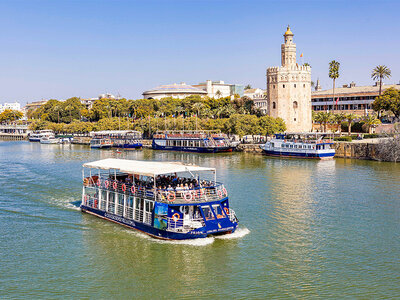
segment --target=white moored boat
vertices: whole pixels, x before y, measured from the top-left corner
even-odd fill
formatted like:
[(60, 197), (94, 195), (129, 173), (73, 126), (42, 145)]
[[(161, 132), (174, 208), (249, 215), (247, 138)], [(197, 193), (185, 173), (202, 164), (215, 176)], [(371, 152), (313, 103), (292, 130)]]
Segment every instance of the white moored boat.
[(307, 158), (326, 159), (333, 158), (335, 154), (335, 150), (333, 147), (332, 149), (333, 141), (326, 133), (287, 133), (283, 134), (275, 134), (274, 138), (273, 138), (263, 145), (260, 146), (265, 154), (270, 156), (287, 157)]
[(49, 137), (44, 137), (40, 139), (40, 143), (43, 144), (59, 144), (61, 139), (57, 138), (51, 136)]

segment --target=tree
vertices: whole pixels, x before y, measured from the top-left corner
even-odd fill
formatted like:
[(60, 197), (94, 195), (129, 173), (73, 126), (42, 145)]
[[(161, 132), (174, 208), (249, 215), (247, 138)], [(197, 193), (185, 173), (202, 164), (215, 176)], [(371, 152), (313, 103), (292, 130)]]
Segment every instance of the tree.
[(340, 114), (336, 114), (333, 116), (334, 122), (338, 124), (338, 127), (340, 135), (341, 137), (342, 133), (341, 126), (342, 122), (346, 120), (347, 118), (346, 114), (342, 113), (338, 113)]
[(371, 78), (374, 80), (378, 80), (379, 78), (379, 96), (381, 95), (382, 87), (382, 83), (383, 79), (392, 77), (391, 76), (391, 71), (387, 66), (383, 65), (379, 65), (373, 69), (371, 74)]
[(306, 62), (306, 63), (303, 64), (303, 66), (307, 66), (311, 67), (311, 65), (310, 64)]
[(244, 89), (246, 89), (244, 90), (252, 89), (252, 86), (249, 84), (247, 84)]
[(351, 129), (352, 123), (356, 118), (357, 120), (358, 116), (352, 113), (350, 113), (346, 115), (346, 119), (348, 122), (348, 134), (350, 137), (351, 133)]
[(220, 98), (222, 95), (222, 94), (220, 90), (216, 90), (218, 91), (214, 94), (218, 97), (216, 98)]
[(368, 133), (371, 133), (371, 128), (375, 127), (375, 126), (380, 124), (382, 122), (373, 114), (371, 114), (364, 117), (363, 120), (364, 123), (367, 128)]
[(333, 78), (333, 109), (334, 111), (335, 99), (335, 81), (339, 76), (339, 71), (340, 63), (334, 60), (329, 63), (329, 76), (332, 80)]
[(7, 109), (0, 113), (0, 123), (3, 122), (10, 122), (18, 120), (22, 118), (23, 117), (23, 113), (19, 111), (15, 110)]
[(373, 103), (372, 104), (372, 108), (376, 111), (380, 112), (379, 111), (383, 110), (392, 112), (396, 118), (400, 118), (400, 91), (394, 88), (392, 88), (385, 90), (385, 92), (380, 96), (376, 97)]
[(318, 123), (323, 125), (323, 132), (326, 132), (326, 127), (328, 123), (332, 121), (332, 113), (328, 112), (320, 112), (315, 115), (314, 116), (314, 121)]

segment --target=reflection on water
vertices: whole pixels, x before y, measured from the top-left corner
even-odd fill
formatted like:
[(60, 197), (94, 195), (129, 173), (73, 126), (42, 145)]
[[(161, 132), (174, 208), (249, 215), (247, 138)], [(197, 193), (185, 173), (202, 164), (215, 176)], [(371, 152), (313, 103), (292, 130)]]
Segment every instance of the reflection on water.
[[(288, 297), (298, 298), (323, 297), (394, 297), (400, 294), (400, 288), (394, 283), (399, 281), (400, 227), (400, 204), (399, 200), (400, 164), (337, 159), (329, 161), (278, 159), (245, 153), (201, 154), (144, 150), (138, 151), (91, 150), (88, 146), (70, 145), (43, 145), (25, 142), (0, 142), (0, 276), (0, 298), (26, 297), (39, 298), (71, 297), (78, 298), (165, 298), (169, 297), (188, 298), (255, 298)], [(83, 163), (109, 157), (144, 160), (179, 161), (218, 168), (218, 180), (227, 186), (232, 207), (239, 217), (240, 225), (235, 238), (218, 237), (189, 242), (167, 242), (155, 240), (145, 235), (81, 212), (77, 208), (81, 191), (81, 167)]]

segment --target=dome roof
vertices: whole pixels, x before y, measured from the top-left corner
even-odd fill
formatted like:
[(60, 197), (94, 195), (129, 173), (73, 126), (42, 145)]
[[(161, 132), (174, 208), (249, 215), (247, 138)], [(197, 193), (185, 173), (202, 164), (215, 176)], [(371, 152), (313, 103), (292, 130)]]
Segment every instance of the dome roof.
[(290, 27), (288, 24), (287, 30), (284, 35), (293, 35), (292, 30), (291, 32)]
[(153, 89), (144, 92), (143, 94), (158, 93), (184, 93), (203, 94), (207, 94), (207, 92), (203, 90), (184, 83), (177, 84), (175, 83), (176, 84), (165, 85), (161, 85)]

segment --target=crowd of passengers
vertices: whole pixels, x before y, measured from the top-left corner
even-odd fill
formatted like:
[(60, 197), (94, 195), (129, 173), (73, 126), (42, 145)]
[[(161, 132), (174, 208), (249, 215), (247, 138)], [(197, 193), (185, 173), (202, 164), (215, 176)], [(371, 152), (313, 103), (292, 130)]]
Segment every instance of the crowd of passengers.
[[(187, 190), (195, 190), (195, 189), (211, 187), (214, 185), (211, 181), (202, 180), (198, 181), (196, 178), (191, 178), (179, 177), (175, 174), (176, 175), (161, 175), (156, 177), (156, 186), (158, 190), (167, 191), (172, 191), (177, 192)], [(133, 181), (133, 176), (129, 175), (130, 176), (117, 176), (118, 187), (121, 187), (124, 183), (130, 186), (134, 183), (135, 187), (139, 189), (144, 188), (151, 191), (154, 187), (154, 181), (152, 177), (142, 177), (136, 176)], [(114, 178), (110, 175), (110, 179), (113, 183)]]

